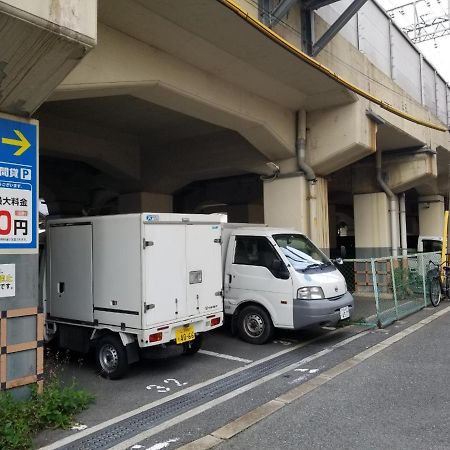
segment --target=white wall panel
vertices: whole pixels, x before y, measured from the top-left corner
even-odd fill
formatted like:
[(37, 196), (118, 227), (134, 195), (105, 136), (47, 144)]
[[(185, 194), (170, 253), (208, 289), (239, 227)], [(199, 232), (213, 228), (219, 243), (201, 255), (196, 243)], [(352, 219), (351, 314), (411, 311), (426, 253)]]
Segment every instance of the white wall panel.
[(391, 36), (392, 42), (392, 60), (393, 64), (392, 69), (392, 75), (395, 82), (401, 87), (411, 96), (420, 102), (421, 100), (420, 62), (420, 55), (417, 50), (405, 37), (399, 30), (392, 26), (392, 32)]
[(359, 13), (359, 28), (360, 50), (365, 54), (371, 62), (389, 76), (391, 75), (390, 70), (390, 54), (389, 31), (389, 22), (387, 18), (377, 6), (371, 2), (367, 2), (361, 9)]
[(424, 105), (428, 107), (436, 115), (436, 101), (435, 78), (435, 73), (433, 68), (425, 61), (423, 63), (423, 72), (422, 76), (423, 80), (424, 98)]
[(437, 111), (437, 115), (440, 120), (445, 123), (447, 119), (447, 106), (446, 89), (446, 85), (441, 77), (437, 76), (436, 79), (436, 89)]

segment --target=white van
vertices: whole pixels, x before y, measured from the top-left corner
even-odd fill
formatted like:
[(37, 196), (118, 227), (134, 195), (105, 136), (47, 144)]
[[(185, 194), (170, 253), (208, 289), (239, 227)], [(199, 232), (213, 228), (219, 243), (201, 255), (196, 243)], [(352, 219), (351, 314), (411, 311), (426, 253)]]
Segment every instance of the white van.
[(222, 224), (222, 255), (224, 266), (224, 312), (233, 317), (233, 325), (243, 340), (256, 344), (262, 344), (271, 339), (275, 328), (296, 330), (313, 325), (336, 325), (339, 321), (351, 318), (354, 307), (353, 297), (347, 290), (345, 279), (331, 260), (304, 235), (294, 230), (271, 228), (263, 226), (246, 226), (242, 224)]

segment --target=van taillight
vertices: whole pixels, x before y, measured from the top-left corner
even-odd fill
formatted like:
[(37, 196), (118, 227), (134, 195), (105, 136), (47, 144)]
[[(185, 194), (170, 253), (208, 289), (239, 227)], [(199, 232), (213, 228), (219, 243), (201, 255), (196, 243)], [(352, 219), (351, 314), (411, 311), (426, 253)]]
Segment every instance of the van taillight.
[(158, 333), (151, 334), (149, 337), (149, 342), (156, 342), (162, 340), (162, 332), (158, 332)]
[(219, 317), (211, 319), (211, 326), (215, 326), (220, 324), (220, 318)]

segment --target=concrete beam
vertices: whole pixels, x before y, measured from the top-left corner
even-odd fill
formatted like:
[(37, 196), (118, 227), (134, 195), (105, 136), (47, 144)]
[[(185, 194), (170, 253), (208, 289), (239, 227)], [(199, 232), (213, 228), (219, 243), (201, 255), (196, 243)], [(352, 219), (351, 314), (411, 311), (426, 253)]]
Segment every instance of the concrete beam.
[(96, 43), (96, 28), (97, 14), (96, 1), (86, 2), (71, 2), (44, 0), (33, 2), (18, 0), (5, 0), (0, 2), (0, 39), (2, 43), (0, 51), (0, 111), (23, 116), (29, 116), (35, 111)]
[[(392, 191), (396, 193), (404, 192), (412, 188), (415, 188), (435, 182), (437, 174), (435, 155), (425, 153), (413, 156), (409, 155), (401, 156), (389, 156), (389, 152), (383, 152), (383, 160), (382, 171), (384, 179)], [(380, 188), (376, 180), (375, 161), (371, 159), (355, 166), (352, 171), (352, 176), (353, 192), (357, 194), (370, 193), (379, 192)]]
[(390, 158), (387, 154), (383, 160), (384, 168), (383, 170), (386, 174), (386, 181), (393, 192), (400, 193), (415, 187), (437, 177), (436, 155), (421, 154), (414, 157), (408, 156)]
[[(112, 130), (103, 130), (103, 136), (96, 134), (90, 133), (79, 123), (73, 121), (58, 119), (58, 126), (47, 118), (41, 122), (40, 131), (40, 154), (54, 156), (87, 162), (101, 171), (108, 173), (116, 177), (134, 180), (140, 180), (141, 173), (140, 156), (140, 147), (137, 138), (131, 135), (125, 136)], [(60, 127), (64, 124), (64, 128)]]
[(58, 88), (52, 99), (59, 100), (125, 94), (130, 94), (145, 100), (183, 113), (214, 124), (237, 131), (269, 159), (280, 159), (294, 155), (294, 112), (241, 89), (236, 86), (173, 57), (170, 55), (99, 23), (99, 43), (97, 47)]
[(352, 104), (325, 110), (308, 112), (307, 121), (308, 134), (307, 139), (307, 150), (306, 155), (307, 161), (314, 169), (318, 175), (327, 175), (351, 164), (375, 152), (376, 138), (376, 125), (366, 117), (363, 102), (356, 102)]

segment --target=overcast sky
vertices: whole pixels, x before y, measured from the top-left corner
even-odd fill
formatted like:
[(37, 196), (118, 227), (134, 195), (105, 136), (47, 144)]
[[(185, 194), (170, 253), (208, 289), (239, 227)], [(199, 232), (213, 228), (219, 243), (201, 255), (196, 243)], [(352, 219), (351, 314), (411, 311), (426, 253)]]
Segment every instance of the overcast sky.
[[(417, 44), (417, 46), (427, 59), (447, 82), (450, 83), (450, 35), (447, 36)], [(417, 2), (416, 6), (419, 15), (424, 17), (425, 20), (438, 16), (447, 15), (448, 11), (450, 0), (422, 0)], [(400, 27), (414, 24), (414, 8), (410, 6), (402, 8), (403, 14), (398, 9), (395, 13), (393, 19)], [(387, 10), (397, 6), (404, 5), (411, 2), (409, 0), (378, 0), (379, 3)], [(445, 22), (444, 26), (449, 27), (449, 22)]]

